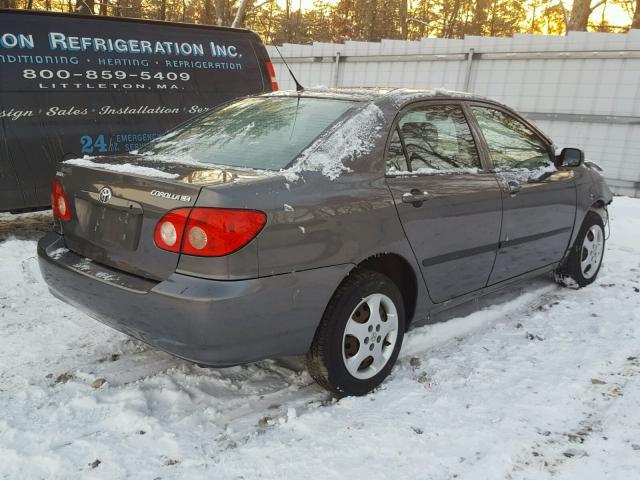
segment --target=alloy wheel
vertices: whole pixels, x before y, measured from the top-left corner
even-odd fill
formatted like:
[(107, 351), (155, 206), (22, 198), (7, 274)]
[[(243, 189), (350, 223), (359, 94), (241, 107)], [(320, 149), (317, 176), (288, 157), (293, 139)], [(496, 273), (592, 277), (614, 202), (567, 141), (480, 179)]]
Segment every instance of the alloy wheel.
[(395, 305), (389, 297), (383, 294), (375, 293), (363, 299), (353, 311), (347, 322), (343, 335), (343, 359), (346, 369), (353, 377), (363, 380), (371, 378), (381, 371), (388, 362), (394, 350), (398, 336), (398, 313)]
[(599, 268), (602, 259), (604, 243), (604, 235), (600, 225), (592, 225), (586, 233), (581, 250), (581, 271), (583, 276), (587, 279), (589, 279), (595, 275)]

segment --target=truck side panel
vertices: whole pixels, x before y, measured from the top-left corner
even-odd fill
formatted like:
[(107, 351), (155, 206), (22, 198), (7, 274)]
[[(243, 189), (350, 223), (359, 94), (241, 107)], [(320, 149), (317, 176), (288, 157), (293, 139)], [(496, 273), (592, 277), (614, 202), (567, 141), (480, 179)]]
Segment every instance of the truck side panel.
[(265, 64), (268, 55), (258, 36), (251, 31), (170, 23), (6, 10), (0, 10), (3, 40), (0, 46), (0, 183), (5, 193), (0, 197), (0, 211), (48, 206), (49, 188), (58, 162), (66, 158), (87, 155), (109, 155), (134, 150), (194, 115), (234, 98), (269, 91), (271, 86)]

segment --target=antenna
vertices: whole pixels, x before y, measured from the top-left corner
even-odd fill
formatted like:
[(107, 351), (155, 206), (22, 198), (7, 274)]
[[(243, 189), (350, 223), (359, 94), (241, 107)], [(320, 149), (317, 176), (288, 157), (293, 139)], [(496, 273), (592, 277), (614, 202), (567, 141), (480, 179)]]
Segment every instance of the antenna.
[(304, 90), (304, 87), (299, 83), (288, 64), (277, 46), (272, 41), (272, 46), (275, 48), (287, 69), (289, 73), (293, 79), (296, 86), (296, 91), (300, 92)]
[[(304, 88), (298, 81), (279, 49), (273, 40), (271, 40), (271, 44), (276, 50), (278, 54), (282, 60), (293, 80), (296, 86), (296, 91), (300, 92), (304, 90)], [(257, 18), (260, 22), (262, 26), (267, 34), (269, 32), (261, 18), (259, 16), (255, 18)]]

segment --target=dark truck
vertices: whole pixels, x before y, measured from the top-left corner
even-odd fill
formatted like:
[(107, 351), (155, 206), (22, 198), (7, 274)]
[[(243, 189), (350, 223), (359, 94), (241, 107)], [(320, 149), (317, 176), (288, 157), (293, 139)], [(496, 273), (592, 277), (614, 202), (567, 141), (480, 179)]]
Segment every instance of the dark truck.
[(51, 183), (60, 160), (86, 155), (101, 156), (134, 151), (171, 128), (208, 109), (237, 97), (277, 90), (275, 75), (267, 51), (256, 33), (248, 30), (209, 26), (130, 19), (0, 9), (0, 211), (22, 211), (44, 208), (50, 205)]

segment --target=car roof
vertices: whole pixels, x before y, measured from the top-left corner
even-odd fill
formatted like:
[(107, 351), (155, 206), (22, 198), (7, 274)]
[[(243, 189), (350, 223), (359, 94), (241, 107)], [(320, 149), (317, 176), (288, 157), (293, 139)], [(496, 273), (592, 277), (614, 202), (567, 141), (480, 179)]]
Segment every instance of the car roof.
[(380, 87), (346, 87), (340, 88), (312, 87), (301, 91), (289, 90), (283, 90), (267, 94), (267, 96), (295, 96), (328, 98), (357, 101), (369, 101), (383, 99), (387, 98), (393, 100), (395, 104), (418, 100), (422, 98), (427, 99), (432, 98), (436, 96), (446, 98), (461, 98), (486, 101), (487, 99), (481, 96), (470, 93), (454, 91), (441, 88), (412, 89), (406, 88)]
[(281, 90), (265, 94), (262, 96), (278, 96), (293, 97), (322, 98), (363, 102), (387, 102), (396, 108), (400, 108), (409, 103), (436, 99), (449, 100), (453, 99), (475, 101), (495, 105), (503, 108), (525, 121), (530, 126), (541, 136), (550, 143), (554, 142), (534, 124), (512, 108), (496, 100), (472, 93), (449, 90), (442, 88), (431, 88), (419, 89), (384, 87), (347, 87), (339, 88), (313, 87), (302, 91), (288, 90)]

